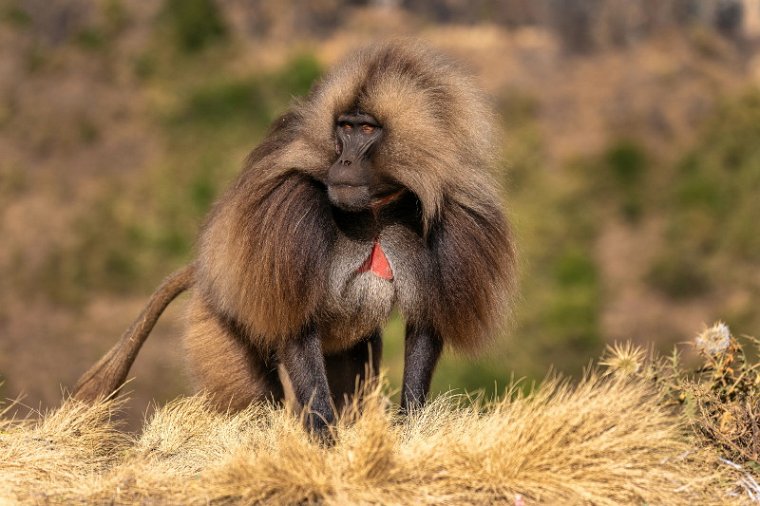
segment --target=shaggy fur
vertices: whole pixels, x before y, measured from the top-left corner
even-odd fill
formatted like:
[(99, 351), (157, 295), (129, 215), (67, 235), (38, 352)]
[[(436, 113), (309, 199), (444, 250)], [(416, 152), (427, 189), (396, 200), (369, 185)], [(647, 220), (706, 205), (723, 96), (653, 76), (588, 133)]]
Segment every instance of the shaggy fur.
[[(240, 406), (269, 395), (279, 399), (282, 388), (274, 372), (278, 361), (304, 384), (293, 382), (307, 399), (312, 390), (325, 406), (324, 357), (340, 371), (327, 370), (330, 391), (353, 391), (353, 378), (362, 372), (368, 344), (379, 352), (379, 332), (395, 305), (408, 322), (407, 358), (416, 361), (405, 376), (402, 404), (423, 402), (442, 344), (464, 351), (476, 351), (504, 319), (514, 273), (514, 247), (492, 173), (494, 153), (491, 112), (472, 79), (441, 54), (410, 41), (379, 44), (351, 56), (274, 123), (265, 141), (250, 154), (241, 175), (216, 204), (201, 234), (185, 348), (199, 387), (217, 393), (222, 405)], [(371, 156), (375, 179), (391, 181), (402, 190), (383, 206), (348, 211), (329, 204), (327, 173), (336, 160), (336, 119), (351, 110), (369, 114), (382, 125), (382, 136)], [(359, 270), (377, 242), (381, 245), (393, 272), (393, 282)], [(355, 363), (353, 375), (343, 370), (340, 361)], [(320, 359), (299, 357), (310, 350)], [(314, 366), (307, 374), (299, 369), (307, 364)], [(93, 399), (94, 395), (77, 393), (78, 398)], [(336, 373), (346, 381), (332, 381)], [(380, 353), (372, 352), (374, 366)]]

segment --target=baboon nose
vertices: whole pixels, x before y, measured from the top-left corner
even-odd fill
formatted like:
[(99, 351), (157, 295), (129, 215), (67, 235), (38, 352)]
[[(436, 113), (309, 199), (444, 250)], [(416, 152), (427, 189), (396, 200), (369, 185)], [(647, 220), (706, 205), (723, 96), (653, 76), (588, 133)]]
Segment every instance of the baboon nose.
[(344, 166), (348, 166), (352, 164), (351, 160), (345, 159), (344, 159), (340, 161), (340, 164)]

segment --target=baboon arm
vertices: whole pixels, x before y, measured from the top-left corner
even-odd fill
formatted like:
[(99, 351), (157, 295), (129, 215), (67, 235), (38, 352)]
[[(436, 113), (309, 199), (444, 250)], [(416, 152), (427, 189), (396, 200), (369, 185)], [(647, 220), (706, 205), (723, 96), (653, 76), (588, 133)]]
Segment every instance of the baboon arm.
[(280, 362), (283, 366), (290, 380), (296, 400), (300, 406), (309, 408), (305, 418), (306, 426), (323, 439), (328, 439), (328, 428), (333, 422), (335, 417), (331, 401), (331, 394), (328, 381), (319, 333), (315, 326), (309, 325), (295, 338), (289, 339), (280, 350)]
[(191, 287), (194, 282), (196, 268), (194, 264), (190, 264), (167, 277), (153, 294), (148, 303), (134, 322), (122, 335), (117, 343), (93, 366), (81, 376), (74, 388), (73, 393), (74, 398), (90, 403), (100, 398), (107, 398), (116, 394), (125, 381), (131, 367), (142, 345), (150, 333), (158, 319), (170, 302), (181, 293)]
[(401, 413), (407, 413), (423, 406), (428, 394), (433, 373), (443, 349), (443, 341), (440, 336), (432, 327), (408, 324), (407, 327), (405, 343), (405, 356), (401, 402)]

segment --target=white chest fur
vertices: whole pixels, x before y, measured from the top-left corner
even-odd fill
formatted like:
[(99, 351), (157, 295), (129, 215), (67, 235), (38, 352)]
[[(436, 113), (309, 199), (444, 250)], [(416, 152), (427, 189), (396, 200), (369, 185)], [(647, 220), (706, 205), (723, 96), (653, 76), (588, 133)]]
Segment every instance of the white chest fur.
[(324, 352), (344, 350), (365, 338), (372, 332), (385, 324), (394, 306), (398, 306), (406, 318), (416, 313), (420, 302), (419, 289), (421, 277), (425, 272), (424, 252), (419, 239), (406, 228), (392, 225), (385, 228), (376, 239), (389, 264), (393, 279), (386, 279), (367, 268), (367, 261), (373, 253), (374, 241), (357, 241), (342, 235), (337, 240), (328, 278), (328, 299), (324, 304), (325, 312), (320, 319)]

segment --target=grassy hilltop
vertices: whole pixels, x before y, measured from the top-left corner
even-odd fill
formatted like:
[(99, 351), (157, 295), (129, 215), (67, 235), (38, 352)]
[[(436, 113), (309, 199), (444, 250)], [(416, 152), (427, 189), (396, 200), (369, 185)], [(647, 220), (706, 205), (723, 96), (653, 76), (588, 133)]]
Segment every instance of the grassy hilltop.
[(138, 436), (122, 432), (113, 415), (122, 405), (114, 400), (89, 407), (71, 400), (36, 420), (0, 420), (0, 500), (9, 502), (133, 504), (139, 502), (182, 504), (526, 504), (749, 504), (760, 497), (757, 480), (760, 365), (747, 361), (741, 348), (723, 324), (704, 331), (696, 342), (706, 361), (696, 374), (681, 367), (676, 356), (663, 360), (629, 344), (610, 348), (600, 368), (586, 374), (577, 385), (552, 377), (526, 395), (514, 384), (498, 398), (467, 397), (445, 394), (407, 419), (398, 418), (381, 385), (367, 388), (363, 402), (347, 408), (334, 432), (335, 445), (327, 448), (310, 439), (296, 415), (285, 409), (259, 405), (233, 415), (214, 412), (204, 395), (179, 399), (156, 410)]

